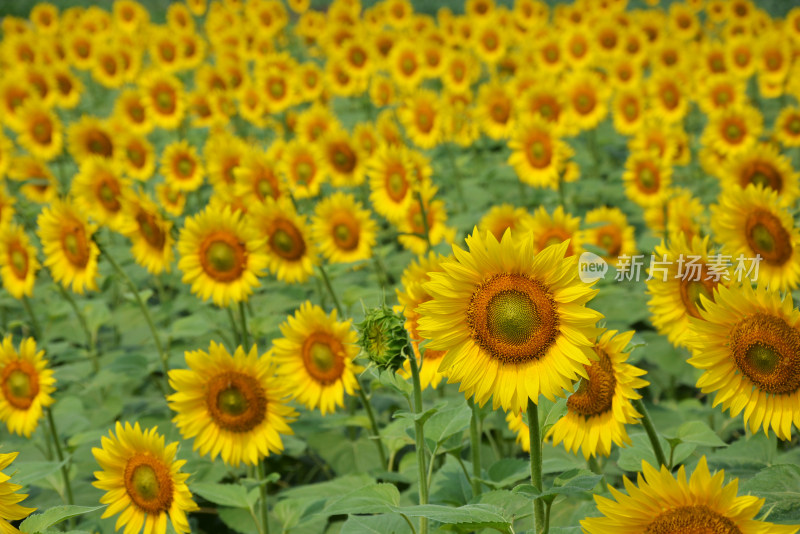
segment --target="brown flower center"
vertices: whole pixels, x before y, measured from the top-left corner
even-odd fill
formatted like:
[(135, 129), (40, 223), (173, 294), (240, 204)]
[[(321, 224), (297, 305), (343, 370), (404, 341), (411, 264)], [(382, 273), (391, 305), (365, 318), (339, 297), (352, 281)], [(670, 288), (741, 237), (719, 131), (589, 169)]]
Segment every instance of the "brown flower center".
[(263, 422), (266, 416), (267, 400), (266, 394), (262, 386), (254, 377), (244, 373), (235, 371), (230, 371), (219, 374), (210, 380), (207, 387), (206, 400), (206, 405), (210, 415), (220, 428), (235, 433), (243, 433), (251, 430)]
[(125, 467), (124, 478), (125, 487), (130, 498), (137, 507), (149, 514), (159, 514), (170, 509), (173, 499), (173, 485), (168, 466), (158, 459), (147, 453), (138, 453), (129, 459)]
[(274, 229), (270, 232), (269, 243), (272, 251), (283, 259), (291, 261), (296, 261), (302, 258), (306, 250), (306, 246), (305, 241), (300, 231), (292, 222), (287, 219), (278, 219), (274, 224)]
[(744, 318), (735, 325), (730, 335), (729, 342), (731, 353), (739, 370), (746, 376), (760, 389), (768, 393), (778, 395), (796, 392), (800, 386), (800, 332), (788, 324), (783, 318), (758, 312)]
[(766, 209), (757, 208), (748, 217), (745, 224), (745, 233), (748, 244), (753, 251), (759, 254), (770, 264), (781, 265), (787, 262), (792, 257), (793, 249), (790, 235), (781, 223), (780, 219)]
[(571, 411), (587, 418), (605, 413), (611, 410), (616, 386), (616, 380), (612, 363), (608, 355), (600, 348), (594, 347), (599, 359), (584, 366), (588, 375), (588, 379), (582, 378), (578, 388), (567, 400), (567, 407)]
[(20, 410), (27, 410), (31, 405), (39, 392), (39, 383), (38, 374), (34, 366), (29, 362), (25, 360), (13, 360), (4, 367), (0, 378), (2, 381), (2, 391), (6, 401), (14, 407)]
[(334, 383), (342, 376), (345, 366), (345, 349), (341, 342), (331, 334), (317, 331), (308, 336), (305, 340), (301, 349), (304, 364), (308, 372), (314, 380), (323, 385), (329, 385)]
[(247, 255), (245, 244), (240, 241), (236, 235), (223, 230), (213, 232), (205, 238), (200, 246), (200, 262), (206, 274), (218, 282), (229, 282), (239, 279), (246, 267)]
[(643, 534), (741, 534), (741, 531), (732, 520), (712, 510), (704, 505), (695, 505), (693, 506), (682, 506), (670, 509), (661, 513), (648, 526)]

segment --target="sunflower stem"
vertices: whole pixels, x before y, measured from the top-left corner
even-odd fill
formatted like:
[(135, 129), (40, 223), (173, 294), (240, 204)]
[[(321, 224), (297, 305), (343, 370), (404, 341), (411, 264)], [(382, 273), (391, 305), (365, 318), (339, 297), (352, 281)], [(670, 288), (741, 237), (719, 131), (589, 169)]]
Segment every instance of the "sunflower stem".
[[(419, 479), (418, 483), (419, 487), (419, 504), (424, 505), (428, 503), (428, 496), (425, 445), (423, 428), (423, 424), (420, 420), (415, 418), (415, 445), (417, 457)], [(419, 375), (419, 369), (416, 360), (413, 356), (408, 358), (410, 366), (414, 391), (414, 412), (417, 416), (423, 412), (422, 398), (422, 392)], [(428, 520), (424, 517), (420, 517), (420, 534), (428, 534)]]
[(100, 367), (99, 362), (99, 357), (96, 350), (94, 337), (89, 328), (85, 317), (72, 296), (59, 282), (55, 284), (62, 296), (71, 306), (80, 324), (86, 338), (87, 346), (92, 363), (93, 370), (95, 373), (99, 372)]
[(470, 430), (470, 440), (471, 458), (473, 470), (473, 474), (470, 479), (473, 493), (473, 498), (481, 495), (481, 484), (480, 480), (481, 474), (481, 433), (480, 424), (481, 426), (479, 408), (471, 397), (468, 402), (471, 409)]
[(557, 187), (559, 198), (559, 202), (561, 207), (566, 211), (565, 198), (563, 183), (564, 184), (563, 174), (560, 171), (558, 174), (558, 182)]
[(257, 462), (257, 470), (259, 485), (259, 489), (261, 509), (262, 534), (269, 534), (268, 513), (267, 488), (267, 482), (264, 481), (264, 469), (262, 461)]
[(389, 469), (383, 443), (375, 416), (369, 400), (364, 391), (360, 381), (357, 376), (358, 384), (358, 393), (362, 403), (364, 406), (370, 423), (372, 438), (377, 447), (381, 464), (385, 469)]
[(116, 261), (111, 254), (106, 251), (104, 247), (100, 247), (100, 251), (106, 258), (120, 277), (122, 278), (132, 293), (139, 306), (152, 335), (154, 341), (159, 354), (164, 377), (163, 378), (166, 392), (170, 392), (169, 379), (168, 355), (164, 349), (152, 318), (147, 307), (143, 301), (136, 286), (133, 282)]
[(446, 151), (452, 168), (453, 176), (455, 179), (457, 192), (462, 209), (462, 210), (466, 210), (467, 206), (462, 183), (462, 176), (456, 160), (453, 147), (453, 143), (448, 143)]
[(42, 331), (39, 324), (38, 320), (33, 312), (30, 302), (27, 296), (23, 295), (22, 299), (22, 303), (31, 320), (31, 327), (35, 338), (37, 342), (42, 342), (41, 335)]
[(228, 307), (227, 306), (226, 311), (229, 319), (230, 325), (231, 330), (233, 334), (234, 342), (237, 346), (242, 345), (242, 341), (241, 337), (235, 317), (232, 308)]
[[(527, 408), (530, 444), (530, 458), (531, 482), (539, 491), (543, 491), (542, 464), (542, 441), (539, 426), (538, 406), (529, 398)], [(545, 511), (544, 502), (540, 499), (535, 499), (533, 504), (534, 506), (534, 522), (535, 520), (534, 532), (541, 534), (544, 532), (545, 524)]]
[(74, 504), (74, 500), (69, 477), (69, 468), (64, 462), (64, 458), (59, 439), (52, 412), (49, 408), (45, 408), (49, 425), (50, 433), (55, 450), (57, 459), (61, 466), (61, 471), (65, 489), (67, 504), (72, 505)]
[(250, 347), (250, 341), (247, 322), (246, 311), (244, 301), (239, 301), (239, 311), (241, 319), (242, 327), (241, 338), (242, 336), (242, 343), (246, 352)]
[(344, 316), (343, 309), (333, 288), (329, 277), (324, 267), (321, 263), (318, 267), (323, 279), (323, 281), (334, 303), (336, 309), (339, 315), (339, 318), (343, 320)]
[(432, 248), (432, 244), (430, 238), (430, 230), (426, 211), (422, 194), (419, 190), (415, 194), (417, 198), (420, 208), (420, 214), (422, 221), (424, 232), (425, 239), (427, 243), (427, 251), (429, 252)]
[(641, 420), (652, 446), (654, 453), (659, 464), (668, 467), (668, 464), (656, 430), (651, 418), (641, 398), (632, 401), (633, 406), (642, 416)]
[(669, 222), (669, 202), (668, 200), (663, 203), (662, 209), (663, 211), (663, 218), (664, 232), (663, 238), (666, 246), (668, 242), (669, 230), (668, 226)]

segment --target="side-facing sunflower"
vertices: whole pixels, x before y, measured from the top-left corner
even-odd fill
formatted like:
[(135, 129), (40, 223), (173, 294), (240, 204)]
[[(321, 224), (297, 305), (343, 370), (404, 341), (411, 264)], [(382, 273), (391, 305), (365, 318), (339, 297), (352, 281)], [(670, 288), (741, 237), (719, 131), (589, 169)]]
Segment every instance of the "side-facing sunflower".
[(660, 472), (643, 460), (636, 486), (625, 476), (624, 482), (628, 495), (608, 485), (614, 500), (598, 495), (594, 497), (602, 517), (583, 519), (580, 526), (589, 534), (629, 534), (679, 532), (709, 532), (751, 534), (795, 534), (798, 527), (777, 525), (754, 520), (765, 500), (752, 496), (737, 496), (738, 478), (724, 485), (724, 471), (720, 471), (712, 477), (708, 469), (706, 457), (702, 456), (688, 482), (685, 465), (680, 467), (675, 478), (666, 466), (661, 466)]
[(460, 382), (460, 389), (482, 405), (493, 395), (493, 406), (518, 413), (527, 408), (529, 399), (536, 404), (540, 394), (552, 399), (563, 394), (579, 376), (587, 378), (585, 367), (594, 356), (592, 345), (598, 332), (594, 325), (603, 316), (585, 305), (597, 292), (579, 280), (575, 259), (565, 257), (568, 242), (552, 246), (535, 255), (535, 242), (530, 234), (507, 232), (499, 243), (491, 234), (475, 230), (466, 240), (469, 251), (453, 246), (454, 259), (441, 262), (442, 273), (430, 273), (431, 280), (422, 286), (433, 298), (418, 307), (420, 336), (429, 339), (428, 348), (447, 351), (439, 367), (440, 371), (446, 372), (450, 383)]
[(191, 284), (191, 291), (205, 300), (211, 298), (216, 305), (224, 307), (233, 302), (240, 302), (247, 299), (255, 287), (260, 285), (257, 278), (262, 275), (267, 263), (266, 254), (262, 251), (263, 241), (239, 214), (227, 207), (215, 209), (209, 207), (202, 212), (185, 220), (185, 225), (181, 230), (177, 246), (181, 257), (177, 266), (183, 273), (182, 282)]
[(598, 338), (594, 348), (598, 358), (585, 367), (589, 379), (581, 379), (577, 389), (567, 398), (567, 414), (556, 422), (545, 437), (552, 437), (554, 446), (563, 442), (566, 449), (576, 454), (580, 448), (585, 458), (598, 455), (610, 456), (612, 442), (618, 446), (631, 443), (624, 425), (636, 424), (641, 416), (633, 407), (631, 400), (642, 398), (635, 390), (647, 386), (648, 382), (638, 377), (646, 372), (626, 362), (630, 353), (624, 351), (634, 335), (633, 331), (620, 334), (613, 330), (605, 332)]
[(51, 205), (44, 208), (37, 219), (38, 233), (45, 257), (44, 265), (48, 267), (54, 280), (67, 287), (71, 286), (73, 291), (82, 294), (86, 289), (97, 290), (98, 262), (99, 248), (92, 238), (97, 226), (88, 222), (85, 215), (80, 212), (68, 201), (55, 200)]
[(370, 258), (376, 241), (376, 225), (368, 210), (350, 194), (339, 191), (323, 199), (316, 205), (311, 230), (313, 239), (318, 245), (323, 256), (327, 258), (331, 263), (349, 263)]
[(6, 225), (0, 224), (1, 231), (0, 236), (0, 276), (4, 288), (16, 299), (21, 299), (26, 296), (31, 297), (36, 279), (36, 274), (40, 267), (37, 257), (37, 249), (31, 244), (29, 236), (22, 227), (14, 223), (10, 223)]
[(120, 231), (132, 241), (132, 254), (136, 262), (144, 267), (152, 274), (158, 274), (165, 271), (170, 271), (174, 255), (174, 239), (172, 235), (172, 222), (162, 216), (155, 202), (143, 192), (129, 193), (125, 206), (122, 226)]
[(173, 420), (184, 439), (194, 438), (193, 449), (214, 459), (220, 454), (225, 463), (237, 467), (242, 463), (255, 466), (263, 457), (283, 451), (281, 436), (294, 434), (288, 424), (298, 415), (283, 399), (287, 393), (274, 372), (274, 366), (269, 356), (259, 356), (255, 344), (247, 354), (240, 345), (232, 356), (223, 346), (212, 341), (208, 353), (201, 350), (185, 352), (185, 359), (190, 369), (169, 371), (170, 386), (177, 392), (167, 398), (171, 409), (177, 413)]
[(190, 475), (179, 471), (186, 461), (174, 459), (180, 442), (173, 442), (165, 446), (165, 437), (157, 433), (157, 427), (142, 431), (138, 422), (132, 426), (127, 421), (124, 425), (117, 420), (115, 428), (116, 435), (109, 430), (109, 437), (102, 436), (101, 448), (93, 448), (92, 452), (102, 471), (93, 472), (97, 480), (92, 485), (107, 492), (100, 498), (100, 503), (108, 505), (103, 514), (103, 519), (122, 512), (114, 526), (117, 531), (124, 525), (126, 534), (138, 534), (142, 528), (149, 534), (166, 534), (168, 517), (175, 531), (179, 534), (191, 532), (186, 513), (198, 509), (185, 482)]
[(691, 319), (687, 343), (693, 354), (688, 363), (704, 371), (696, 383), (703, 393), (717, 392), (712, 405), (722, 404), (723, 411), (730, 410), (732, 418), (744, 411), (743, 418), (754, 434), (762, 427), (766, 435), (770, 427), (780, 439), (790, 440), (792, 425), (800, 429), (800, 412), (796, 408), (800, 399), (800, 310), (794, 308), (791, 295), (782, 296), (779, 292), (769, 290), (763, 283), (754, 289), (749, 281), (732, 287), (717, 286), (713, 300), (702, 298), (701, 318)]
[(273, 357), (277, 366), (276, 373), (294, 398), (311, 410), (318, 408), (323, 415), (333, 412), (337, 406), (344, 407), (344, 394), (353, 395), (359, 386), (355, 374), (363, 370), (352, 361), (358, 354), (357, 335), (350, 321), (337, 321), (336, 310), (326, 315), (323, 309), (306, 300), (293, 316), (279, 326), (283, 337), (274, 340)]
[(719, 196), (719, 203), (711, 207), (711, 227), (716, 241), (721, 244), (724, 252), (731, 255), (734, 262), (741, 255), (745, 258), (754, 258), (761, 257), (757, 274), (760, 281), (766, 281), (773, 290), (795, 289), (800, 281), (800, 230), (795, 226), (790, 212), (781, 205), (777, 192), (750, 184), (744, 189), (732, 189)]
[(21, 341), (18, 350), (13, 347), (11, 335), (6, 335), (0, 345), (0, 420), (7, 425), (9, 432), (30, 437), (43, 415), (43, 409), (53, 404), (54, 400), (50, 394), (55, 391), (55, 380), (52, 370), (47, 368), (47, 360), (43, 359), (44, 350), (37, 351), (34, 338), (26, 338)]

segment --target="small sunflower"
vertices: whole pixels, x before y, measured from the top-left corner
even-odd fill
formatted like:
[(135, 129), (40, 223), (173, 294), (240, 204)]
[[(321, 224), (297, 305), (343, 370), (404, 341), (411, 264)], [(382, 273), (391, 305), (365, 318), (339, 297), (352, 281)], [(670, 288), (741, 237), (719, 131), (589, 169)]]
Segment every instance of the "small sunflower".
[(363, 208), (362, 204), (356, 201), (353, 195), (339, 191), (323, 199), (316, 205), (311, 230), (312, 238), (318, 245), (323, 256), (332, 263), (350, 263), (370, 258), (376, 241), (376, 225), (370, 216), (369, 210)]
[(800, 108), (787, 106), (780, 111), (775, 121), (774, 128), (774, 136), (784, 147), (795, 147), (800, 146)]
[(286, 187), (280, 180), (279, 168), (284, 157), (278, 157), (275, 148), (278, 144), (274, 143), (268, 151), (254, 150), (248, 150), (242, 159), (239, 166), (234, 169), (235, 183), (234, 192), (236, 196), (247, 199), (253, 199), (264, 204), (269, 199), (278, 199), (285, 193)]
[(492, 207), (480, 220), (477, 226), (479, 230), (491, 232), (499, 242), (501, 240), (506, 230), (511, 229), (516, 233), (517, 232), (529, 229), (533, 221), (533, 217), (523, 208), (514, 206), (506, 203)]
[(30, 99), (18, 109), (19, 124), (17, 142), (33, 156), (46, 161), (50, 161), (61, 154), (63, 146), (62, 123), (53, 111), (45, 107), (41, 101)]
[(670, 192), (672, 180), (672, 166), (655, 152), (636, 151), (630, 154), (625, 165), (625, 171), (622, 176), (624, 183), (626, 195), (636, 203), (645, 208), (663, 205), (668, 198)]
[(208, 140), (204, 148), (204, 155), (210, 183), (217, 189), (235, 188), (236, 177), (234, 172), (236, 168), (240, 166), (243, 159), (248, 150), (246, 143), (235, 135), (224, 133), (212, 137)]
[(516, 122), (514, 114), (514, 98), (508, 86), (498, 81), (491, 81), (480, 86), (476, 102), (475, 115), (485, 133), (492, 139), (504, 139), (510, 137), (515, 130)]
[(156, 164), (156, 154), (153, 145), (147, 140), (146, 136), (142, 136), (124, 133), (118, 136), (118, 144), (123, 157), (119, 160), (123, 170), (131, 178), (141, 181), (145, 181), (151, 178), (155, 170)]
[(781, 205), (777, 192), (751, 185), (744, 189), (733, 189), (721, 194), (718, 204), (711, 206), (711, 225), (716, 241), (723, 246), (723, 252), (731, 255), (734, 261), (741, 255), (747, 258), (761, 257), (758, 272), (759, 279), (765, 280), (773, 289), (784, 290), (797, 288), (800, 281), (800, 232), (795, 226), (790, 212)]
[(202, 161), (198, 155), (194, 146), (190, 145), (185, 139), (167, 145), (163, 152), (160, 163), (160, 173), (165, 177), (165, 181), (175, 189), (183, 191), (194, 191), (202, 186), (205, 174)]
[(483, 406), (493, 395), (493, 406), (520, 413), (530, 401), (537, 403), (540, 394), (550, 399), (560, 396), (580, 376), (588, 378), (584, 367), (594, 357), (592, 348), (597, 332), (595, 325), (602, 315), (584, 306), (597, 292), (579, 280), (574, 258), (565, 257), (568, 241), (535, 254), (535, 242), (530, 234), (507, 232), (499, 243), (491, 233), (482, 233), (475, 229), (467, 239), (468, 252), (454, 245), (454, 258), (441, 263), (442, 273), (430, 273), (431, 280), (422, 286), (433, 299), (418, 306), (420, 335), (429, 340), (427, 348), (447, 351), (438, 368), (446, 373), (450, 383), (460, 382), (460, 390)]
[(14, 158), (11, 162), (8, 174), (10, 179), (24, 183), (19, 190), (28, 200), (41, 204), (49, 203), (58, 197), (60, 184), (46, 162), (32, 156), (21, 156)]
[(155, 187), (155, 193), (160, 205), (164, 210), (167, 213), (175, 217), (183, 215), (184, 210), (186, 203), (186, 193), (167, 184), (157, 184)]
[(574, 154), (573, 150), (564, 142), (554, 135), (552, 126), (546, 121), (531, 115), (527, 120), (523, 121), (514, 131), (508, 145), (511, 150), (508, 162), (514, 169), (519, 179), (523, 182), (536, 187), (547, 187), (558, 190), (559, 182), (562, 178), (568, 161)]
[(631, 534), (671, 532), (725, 532), (747, 534), (795, 534), (798, 527), (776, 525), (754, 520), (765, 500), (752, 496), (736, 496), (738, 478), (724, 486), (724, 471), (720, 471), (712, 477), (708, 469), (706, 457), (702, 456), (688, 482), (685, 466), (680, 467), (675, 478), (666, 466), (661, 466), (660, 472), (643, 460), (642, 465), (643, 474), (637, 474), (637, 486), (625, 477), (624, 481), (628, 496), (609, 485), (614, 500), (598, 495), (594, 497), (602, 517), (581, 520), (581, 527), (589, 534)]
[(146, 112), (151, 119), (154, 125), (167, 130), (174, 130), (181, 124), (186, 112), (186, 100), (182, 82), (174, 76), (166, 72), (153, 70), (143, 75), (140, 86), (143, 93), (143, 101), (146, 108)]
[(534, 250), (537, 254), (552, 245), (559, 245), (567, 241), (566, 256), (572, 256), (581, 250), (581, 235), (579, 231), (581, 222), (579, 217), (575, 217), (566, 212), (560, 205), (550, 214), (542, 205), (533, 215), (530, 225), (524, 230), (533, 233)]
[(606, 116), (608, 112), (608, 101), (611, 95), (611, 91), (598, 74), (588, 70), (581, 70), (567, 76), (564, 81), (564, 89), (568, 102), (567, 112), (568, 116), (567, 121), (577, 130), (590, 130), (595, 128)]
[(383, 144), (377, 149), (376, 153), (370, 160), (368, 171), (370, 191), (370, 200), (376, 212), (390, 221), (400, 221), (414, 200), (414, 180), (412, 176), (413, 171), (408, 149), (404, 147), (399, 147)]
[(287, 144), (279, 164), (280, 173), (291, 191), (295, 199), (314, 197), (318, 195), (325, 175), (321, 156), (316, 146), (295, 139)]
[(82, 294), (86, 289), (97, 290), (98, 262), (99, 248), (92, 238), (97, 226), (88, 222), (86, 215), (81, 212), (71, 203), (67, 201), (55, 200), (51, 205), (44, 208), (37, 219), (38, 232), (45, 258), (44, 265), (48, 267), (54, 280), (67, 287), (71, 286), (73, 291)]
[(361, 372), (362, 368), (353, 362), (358, 353), (357, 335), (350, 321), (337, 321), (336, 310), (327, 315), (321, 308), (307, 301), (279, 327), (283, 337), (273, 340), (273, 357), (277, 366), (276, 373), (294, 398), (311, 410), (318, 408), (323, 415), (334, 412), (336, 407), (344, 408), (344, 394), (353, 395), (359, 386), (355, 374)]
[(745, 105), (729, 107), (710, 117), (707, 125), (703, 132), (701, 140), (703, 145), (709, 147), (726, 156), (731, 156), (749, 150), (756, 144), (763, 128), (763, 118), (758, 109)]
[(124, 221), (122, 225), (121, 233), (130, 239), (132, 243), (131, 251), (136, 262), (144, 267), (152, 274), (158, 274), (165, 271), (170, 271), (172, 262), (174, 258), (174, 239), (172, 235), (172, 222), (164, 218), (160, 213), (156, 204), (143, 192), (130, 193), (124, 209)]
[(327, 132), (319, 141), (319, 146), (322, 153), (323, 163), (332, 185), (336, 187), (361, 185), (365, 179), (365, 166), (366, 158), (360, 146), (352, 140), (350, 135), (345, 130), (333, 130)]
[(74, 198), (76, 207), (81, 213), (87, 214), (101, 225), (117, 230), (119, 229), (123, 215), (122, 211), (125, 196), (130, 187), (128, 180), (122, 177), (118, 165), (111, 161), (102, 158), (94, 157), (83, 161), (78, 172), (71, 185), (71, 192)]
[(71, 124), (67, 131), (67, 143), (69, 152), (78, 163), (93, 156), (97, 156), (105, 158), (112, 159), (115, 155), (114, 135), (108, 125), (93, 117), (83, 116), (80, 120)]
[(222, 345), (212, 341), (208, 353), (200, 350), (185, 352), (185, 358), (189, 369), (169, 371), (170, 386), (177, 391), (167, 398), (171, 409), (177, 413), (173, 420), (184, 439), (194, 438), (193, 449), (214, 459), (219, 455), (226, 464), (237, 467), (242, 463), (255, 466), (262, 458), (283, 451), (281, 436), (294, 434), (289, 425), (298, 415), (283, 399), (285, 392), (282, 383), (274, 374), (274, 366), (269, 356), (259, 356), (255, 344), (247, 354), (240, 345), (232, 356)]
[(137, 135), (148, 135), (153, 129), (153, 124), (148, 115), (146, 106), (144, 105), (142, 91), (134, 89), (126, 89), (120, 93), (115, 102), (113, 116), (125, 125), (128, 130)]
[(604, 251), (603, 258), (613, 264), (617, 264), (619, 256), (631, 256), (636, 254), (636, 245), (633, 226), (629, 225), (626, 215), (618, 208), (599, 207), (590, 211), (584, 217), (584, 223), (590, 227), (581, 233), (580, 242), (597, 246)]
[(211, 298), (215, 304), (221, 307), (227, 306), (232, 302), (245, 301), (259, 284), (258, 277), (262, 276), (268, 260), (262, 249), (263, 242), (256, 233), (239, 214), (228, 208), (213, 209), (209, 207), (202, 212), (185, 220), (185, 225), (181, 230), (177, 246), (181, 257), (178, 264), (179, 270), (183, 272), (182, 282), (191, 284), (191, 291), (205, 300)]
[(37, 351), (34, 338), (26, 338), (21, 341), (18, 350), (13, 347), (11, 335), (6, 335), (0, 345), (0, 420), (7, 425), (9, 432), (27, 437), (33, 433), (43, 415), (43, 409), (53, 404), (54, 400), (50, 394), (55, 391), (55, 380), (52, 370), (47, 368), (47, 360), (43, 359), (44, 350)]
[(786, 205), (792, 205), (800, 192), (799, 184), (800, 176), (792, 167), (790, 159), (779, 152), (775, 145), (764, 143), (760, 143), (748, 151), (739, 153), (728, 160), (721, 173), (723, 189), (738, 188), (744, 189), (751, 184), (757, 187), (763, 187), (777, 192), (781, 202)]
[(22, 227), (14, 223), (0, 224), (3, 230), (0, 234), (0, 276), (4, 288), (16, 299), (21, 299), (26, 296), (31, 297), (36, 279), (36, 274), (40, 267), (37, 257), (37, 249), (31, 244), (30, 239)]
[(441, 110), (440, 98), (436, 92), (426, 89), (422, 89), (414, 92), (412, 96), (407, 97), (398, 111), (398, 119), (403, 126), (407, 137), (418, 147), (425, 149), (433, 148), (440, 142), (443, 128), (443, 116)]
[(146, 533), (165, 534), (167, 530), (167, 517), (178, 534), (190, 533), (190, 527), (185, 513), (198, 509), (185, 482), (189, 474), (181, 473), (180, 469), (186, 461), (174, 459), (180, 442), (173, 442), (165, 446), (164, 436), (157, 434), (157, 427), (142, 431), (138, 422), (132, 426), (127, 421), (124, 425), (117, 420), (115, 428), (116, 435), (109, 430), (109, 437), (102, 436), (101, 448), (93, 448), (92, 453), (102, 470), (94, 473), (96, 480), (92, 485), (107, 492), (100, 498), (100, 503), (108, 505), (101, 517), (106, 518), (122, 512), (114, 526), (117, 531), (124, 525), (127, 534), (138, 534), (143, 526)]

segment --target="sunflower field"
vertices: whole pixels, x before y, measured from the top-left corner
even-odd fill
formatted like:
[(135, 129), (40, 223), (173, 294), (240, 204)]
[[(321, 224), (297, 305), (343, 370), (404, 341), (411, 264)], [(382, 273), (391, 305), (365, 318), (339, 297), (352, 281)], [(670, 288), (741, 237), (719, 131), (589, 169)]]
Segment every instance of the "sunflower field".
[(800, 123), (800, 2), (741, 0), (447, 0), (108, 0), (103, 2), (2, 0), (0, 15), (0, 533), (91, 534), (432, 534), (436, 533), (573, 534), (791, 534), (800, 531)]

